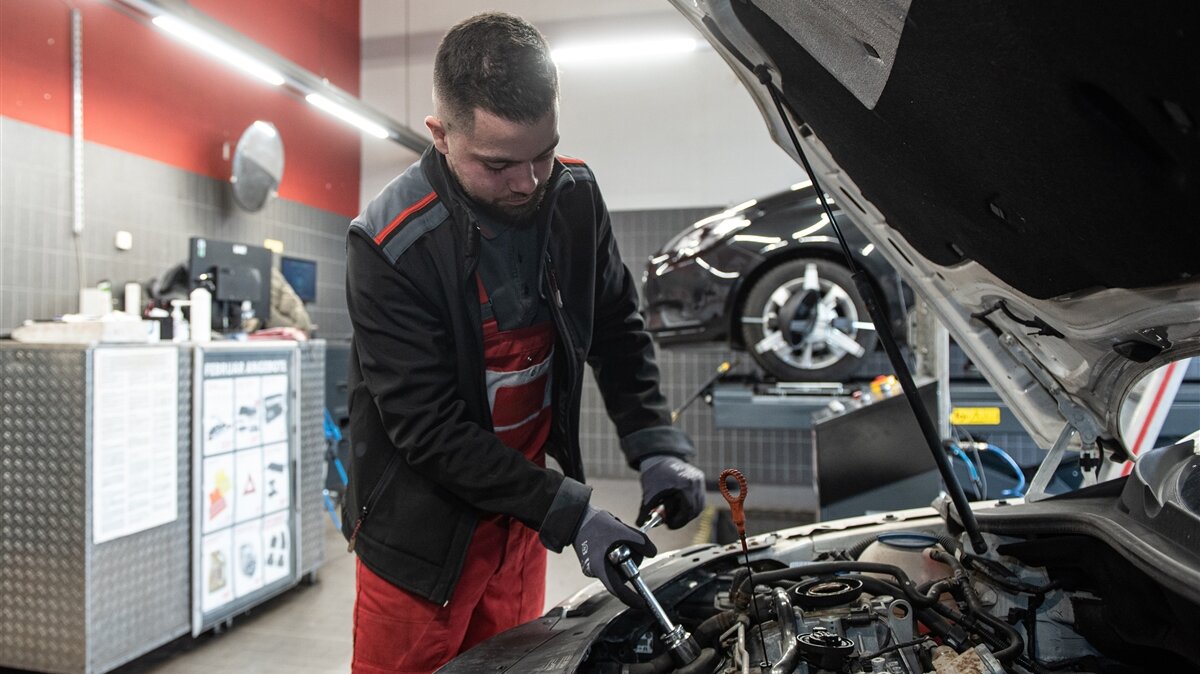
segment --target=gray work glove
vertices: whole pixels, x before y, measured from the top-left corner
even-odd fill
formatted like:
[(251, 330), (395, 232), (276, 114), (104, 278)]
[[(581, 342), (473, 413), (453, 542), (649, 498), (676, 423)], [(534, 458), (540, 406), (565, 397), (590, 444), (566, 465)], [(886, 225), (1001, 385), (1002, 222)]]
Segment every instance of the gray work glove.
[(670, 529), (678, 529), (699, 515), (703, 511), (705, 500), (704, 475), (702, 471), (679, 457), (664, 454), (647, 456), (639, 464), (640, 479), (643, 493), (637, 524), (641, 525), (648, 519), (650, 510), (659, 505), (664, 505), (666, 510), (665, 522)]
[(630, 550), (634, 561), (639, 565), (644, 557), (652, 557), (657, 554), (657, 549), (645, 534), (623, 523), (609, 512), (597, 509), (589, 505), (582, 517), (573, 544), (584, 574), (599, 580), (607, 590), (627, 605), (634, 608), (645, 608), (645, 602), (636, 591), (626, 583), (624, 574), (607, 559), (608, 552), (619, 545), (626, 545)]

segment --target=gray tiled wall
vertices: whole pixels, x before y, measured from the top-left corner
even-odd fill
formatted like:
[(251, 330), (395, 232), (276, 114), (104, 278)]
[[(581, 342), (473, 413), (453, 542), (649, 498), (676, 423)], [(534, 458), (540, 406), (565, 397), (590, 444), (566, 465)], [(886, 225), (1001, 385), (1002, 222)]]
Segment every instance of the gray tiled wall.
[[(698, 465), (713, 478), (724, 468), (737, 467), (754, 483), (811, 487), (811, 442), (808, 432), (723, 429), (715, 428), (711, 407), (698, 400), (683, 415), (677, 424), (691, 436), (699, 451)], [(612, 213), (614, 231), (622, 257), (640, 284), (645, 260), (673, 235), (697, 220), (719, 210), (720, 206), (700, 209), (634, 211)], [(613, 428), (605, 413), (600, 395), (590, 378), (585, 386), (581, 424), (581, 438), (588, 475), (594, 477), (633, 477), (637, 474), (626, 466)], [(677, 407), (712, 375), (720, 363), (731, 356), (731, 352), (718, 343), (704, 348), (658, 349), (663, 391), (672, 407)]]
[[(344, 234), (349, 219), (342, 215), (275, 198), (262, 210), (251, 215), (233, 206), (226, 183), (97, 144), (85, 143), (85, 229), (77, 241), (72, 234), (71, 142), (68, 136), (7, 118), (0, 118), (0, 335), (9, 332), (27, 318), (51, 318), (77, 309), (78, 288), (105, 279), (112, 281), (118, 297), (126, 281), (148, 282), (187, 257), (188, 238), (195, 235), (260, 245), (266, 237), (283, 241), (286, 254), (318, 261), (317, 302), (307, 308), (322, 337), (348, 336), (350, 329), (344, 302)], [(119, 252), (113, 242), (119, 229), (133, 233), (133, 250)], [(215, 160), (219, 160), (220, 147), (213, 147)]]

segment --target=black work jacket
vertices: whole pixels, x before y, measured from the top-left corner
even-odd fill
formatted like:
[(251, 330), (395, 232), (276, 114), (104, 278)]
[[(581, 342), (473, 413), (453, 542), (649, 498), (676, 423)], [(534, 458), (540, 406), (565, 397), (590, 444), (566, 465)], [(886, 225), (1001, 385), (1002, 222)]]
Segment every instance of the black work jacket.
[(349, 374), (351, 462), (350, 483), (343, 512), (344, 532), (363, 563), (387, 581), (439, 604), (450, 601), (478, 518), (495, 513), (507, 515), (540, 532), (541, 541), (556, 552), (570, 542), (591, 490), (585, 487), (578, 432), (584, 363), (590, 364), (630, 466), (636, 467), (644, 456), (667, 453), (687, 458), (694, 452), (688, 439), (670, 424), (666, 402), (660, 391), (652, 343), (642, 326), (633, 278), (619, 257), (607, 211), (589, 167), (577, 160), (556, 161), (539, 217), (549, 217), (548, 241), (539, 277), (557, 329), (553, 368), (553, 423), (546, 449), (566, 474), (537, 466), (494, 435), (486, 390), (480, 305), (475, 279), (480, 233), (468, 201), (449, 172), (444, 157), (431, 147), (418, 162), (390, 183), (350, 225), (347, 243), (347, 300), (354, 331)]

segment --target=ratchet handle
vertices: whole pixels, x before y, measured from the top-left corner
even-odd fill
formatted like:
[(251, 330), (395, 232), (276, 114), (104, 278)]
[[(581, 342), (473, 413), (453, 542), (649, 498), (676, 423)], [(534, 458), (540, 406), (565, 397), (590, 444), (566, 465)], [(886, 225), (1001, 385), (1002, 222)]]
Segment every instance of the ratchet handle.
[(657, 506), (649, 512), (649, 516), (645, 523), (639, 529), (644, 533), (648, 532), (651, 529), (660, 525), (665, 520), (666, 510), (664, 505)]
[[(745, 523), (744, 502), (748, 493), (748, 484), (746, 479), (740, 471), (732, 467), (721, 472), (718, 481), (720, 492), (729, 505), (733, 523), (737, 529), (740, 537), (745, 537)], [(738, 490), (736, 496), (731, 494), (727, 482), (727, 478), (732, 478), (737, 482)]]

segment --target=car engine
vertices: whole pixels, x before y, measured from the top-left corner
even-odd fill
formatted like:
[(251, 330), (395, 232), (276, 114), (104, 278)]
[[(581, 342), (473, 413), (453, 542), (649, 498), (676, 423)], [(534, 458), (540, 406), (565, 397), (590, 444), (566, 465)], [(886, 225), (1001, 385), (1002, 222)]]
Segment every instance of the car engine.
[[(1086, 554), (1092, 567), (1106, 554), (1070, 537), (1040, 541), (987, 534), (993, 555), (976, 557), (940, 528), (877, 533), (841, 548), (816, 551), (805, 541), (802, 560), (790, 555), (752, 556), (749, 570), (739, 550), (701, 565), (655, 592), (662, 604), (690, 633), (701, 650), (692, 662), (680, 666), (664, 648), (658, 627), (644, 612), (627, 611), (611, 622), (599, 636), (578, 671), (600, 674), (645, 674), (669, 672), (692, 674), (888, 673), (983, 674), (1074, 671), (1095, 672), (1192, 671), (1200, 654), (1190, 653), (1175, 637), (1135, 647), (1114, 634), (1130, 634), (1130, 627), (1097, 606), (1118, 607), (1129, 599), (1117, 595), (1131, 591), (1153, 592), (1130, 574), (1126, 589), (1105, 588), (1102, 580), (1079, 577), (1051, 562), (1048, 567), (1023, 563), (1015, 554), (1033, 558), (1056, 549)], [(1164, 602), (1172, 607), (1145, 629), (1162, 633), (1164, 624), (1195, 621), (1200, 615), (1194, 605)], [(769, 549), (779, 553), (777, 541)]]
[(1177, 674), (1200, 671), (1200, 440), (1198, 436), (1142, 455), (1129, 478), (1102, 482), (1048, 498), (975, 503), (978, 537), (967, 534), (948, 498), (940, 497), (928, 508), (894, 511), (804, 525), (746, 537), (739, 542), (702, 543), (660, 554), (629, 571), (623, 559), (620, 568), (647, 603), (629, 608), (595, 581), (539, 617), (500, 634), (459, 656), (440, 671), (446, 674), (570, 672), (574, 674), (972, 674), (1082, 672), (1097, 674)]

